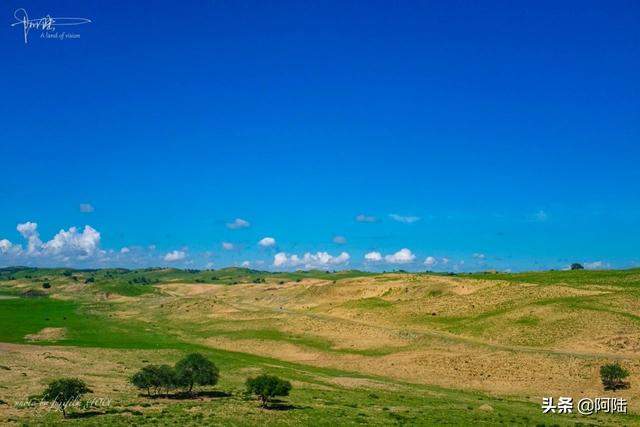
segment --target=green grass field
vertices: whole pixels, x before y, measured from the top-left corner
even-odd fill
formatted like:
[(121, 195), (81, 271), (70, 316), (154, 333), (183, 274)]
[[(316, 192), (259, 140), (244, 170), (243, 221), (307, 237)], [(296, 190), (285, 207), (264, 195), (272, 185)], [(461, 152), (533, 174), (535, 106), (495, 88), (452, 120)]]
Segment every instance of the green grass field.
[[(543, 415), (539, 405), (526, 396), (496, 395), (465, 389), (460, 378), (460, 388), (447, 388), (344, 369), (321, 367), (238, 351), (231, 351), (204, 345), (199, 338), (211, 336), (238, 342), (251, 341), (292, 345), (332, 355), (365, 357), (370, 363), (396, 350), (382, 346), (372, 349), (335, 349), (331, 341), (316, 336), (285, 332), (279, 329), (240, 327), (231, 320), (190, 323), (150, 314), (144, 318), (119, 316), (123, 309), (165, 298), (155, 283), (195, 283), (215, 277), (224, 284), (255, 282), (257, 278), (267, 277), (270, 284), (320, 276), (330, 282), (369, 276), (357, 272), (335, 273), (295, 273), (288, 277), (238, 269), (219, 272), (185, 272), (174, 270), (129, 272), (124, 270), (80, 271), (26, 269), (0, 272), (0, 294), (14, 296), (0, 299), (0, 343), (20, 344), (19, 350), (0, 352), (0, 365), (8, 368), (11, 375), (0, 376), (0, 396), (6, 404), (0, 406), (0, 423), (5, 424), (140, 425), (438, 425), (640, 425), (638, 415), (615, 416)], [(79, 372), (104, 393), (114, 389), (111, 407), (76, 413), (76, 417), (63, 422), (58, 412), (9, 409), (12, 388), (23, 385), (16, 370), (14, 357), (29, 357), (29, 347), (38, 352), (72, 351), (83, 357), (116, 361), (124, 367), (121, 373), (99, 371), (99, 363)], [(221, 370), (222, 380), (214, 389), (225, 393), (197, 399), (148, 399), (127, 384), (128, 376), (152, 356), (157, 363), (174, 363), (177, 357), (196, 350), (210, 357)], [(638, 269), (620, 272), (559, 272), (506, 275), (470, 275), (471, 279), (550, 285), (561, 281), (571, 286), (595, 285), (612, 286), (634, 292), (638, 283)], [(290, 396), (282, 401), (281, 410), (265, 410), (243, 392), (243, 381), (251, 372), (268, 372), (292, 381), (295, 386)], [(424, 322), (434, 322), (452, 332), (479, 335), (508, 310), (499, 308), (476, 315), (433, 319), (426, 315)], [(341, 305), (347, 310), (373, 314), (394, 308), (395, 304), (381, 297), (367, 297)], [(569, 308), (601, 307), (595, 299), (566, 297), (547, 302)], [(25, 337), (46, 328), (64, 328), (64, 339), (33, 342)], [(25, 374), (38, 380), (26, 388), (31, 395), (40, 392), (47, 379), (65, 375), (64, 371)], [(41, 290), (43, 281), (51, 282), (53, 291), (60, 291), (64, 298), (44, 296), (23, 297), (26, 291)], [(544, 319), (531, 315), (522, 315), (513, 322), (513, 328), (537, 328)], [(114, 293), (131, 299), (111, 301), (95, 298), (105, 293)], [(75, 286), (82, 283), (83, 290), (65, 293), (65, 286)], [(140, 276), (151, 283), (129, 283)], [(428, 298), (440, 298), (439, 291), (429, 294)], [(87, 277), (94, 277), (95, 281), (83, 284)], [(627, 314), (634, 323), (638, 316)]]

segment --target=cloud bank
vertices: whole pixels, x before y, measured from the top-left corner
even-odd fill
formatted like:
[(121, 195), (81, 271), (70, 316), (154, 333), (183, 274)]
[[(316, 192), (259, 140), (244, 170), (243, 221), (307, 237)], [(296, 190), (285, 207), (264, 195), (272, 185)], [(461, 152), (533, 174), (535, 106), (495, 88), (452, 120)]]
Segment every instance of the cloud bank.
[(349, 262), (351, 256), (346, 252), (341, 252), (338, 256), (333, 256), (326, 252), (306, 253), (302, 256), (294, 255), (288, 255), (284, 252), (279, 252), (274, 256), (273, 265), (276, 268), (299, 268), (301, 267), (307, 269), (326, 269), (337, 266), (343, 265)]

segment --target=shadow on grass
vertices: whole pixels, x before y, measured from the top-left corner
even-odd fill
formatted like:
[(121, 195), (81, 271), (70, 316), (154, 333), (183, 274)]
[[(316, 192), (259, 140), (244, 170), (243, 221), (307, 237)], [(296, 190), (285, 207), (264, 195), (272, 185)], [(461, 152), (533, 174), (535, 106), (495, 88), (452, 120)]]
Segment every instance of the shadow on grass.
[(111, 408), (104, 411), (87, 411), (68, 413), (67, 415), (67, 419), (81, 419), (88, 418), (105, 415), (120, 414), (143, 415), (143, 412), (135, 410), (128, 409), (121, 409)]
[(618, 382), (608, 383), (604, 385), (604, 390), (607, 391), (612, 391), (628, 389), (630, 388), (630, 383), (628, 382), (620, 381), (616, 381)]
[(262, 407), (264, 408), (262, 409), (270, 410), (283, 411), (287, 411), (295, 409), (301, 409), (301, 408), (294, 405), (283, 403), (272, 403)]
[(158, 399), (187, 400), (203, 398), (225, 398), (230, 397), (233, 395), (225, 391), (214, 390), (207, 391), (202, 391), (190, 393), (181, 391), (181, 392), (158, 394), (153, 395), (149, 396), (145, 394), (142, 394), (139, 396), (154, 399)]
[(216, 390), (212, 390), (208, 391), (201, 391), (198, 393), (196, 393), (196, 397), (200, 397), (217, 398), (231, 397), (232, 395), (233, 394), (227, 392)]
[(266, 405), (262, 406), (263, 409), (268, 410), (283, 411), (287, 411), (297, 409), (305, 409), (304, 407), (300, 406), (293, 405), (285, 401), (274, 399), (269, 401)]

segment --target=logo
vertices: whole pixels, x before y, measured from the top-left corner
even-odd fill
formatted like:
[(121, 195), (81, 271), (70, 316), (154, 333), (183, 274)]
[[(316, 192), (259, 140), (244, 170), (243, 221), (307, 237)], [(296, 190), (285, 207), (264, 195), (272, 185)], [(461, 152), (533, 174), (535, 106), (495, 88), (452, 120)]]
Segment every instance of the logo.
[(40, 31), (40, 37), (50, 39), (75, 39), (80, 38), (80, 34), (67, 32), (58, 32), (56, 28), (60, 27), (77, 26), (93, 22), (86, 18), (62, 17), (51, 17), (49, 14), (44, 17), (35, 19), (30, 19), (27, 12), (23, 7), (14, 11), (14, 17), (16, 22), (12, 23), (10, 27), (15, 27), (19, 26), (23, 28), (24, 43), (28, 44), (28, 37), (31, 30)]

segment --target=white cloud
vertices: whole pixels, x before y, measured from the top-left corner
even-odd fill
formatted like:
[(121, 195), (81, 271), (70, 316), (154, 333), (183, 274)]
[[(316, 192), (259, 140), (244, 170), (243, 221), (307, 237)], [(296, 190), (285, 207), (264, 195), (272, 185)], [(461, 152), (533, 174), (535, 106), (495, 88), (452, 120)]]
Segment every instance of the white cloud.
[(374, 251), (367, 253), (364, 257), (366, 261), (377, 262), (381, 261), (382, 260), (382, 256), (380, 252)]
[(450, 260), (447, 258), (445, 257), (441, 259), (442, 264), (446, 265), (448, 264)]
[(69, 256), (74, 255), (81, 257), (87, 257), (94, 254), (99, 246), (101, 236), (99, 232), (86, 224), (83, 231), (80, 233), (76, 227), (70, 227), (66, 232), (63, 228), (55, 235), (53, 239), (47, 242), (42, 245), (43, 250), (47, 253), (56, 255), (60, 254)]
[(437, 262), (436, 258), (432, 256), (429, 256), (425, 259), (424, 264), (425, 266), (431, 267), (437, 264)]
[(245, 220), (240, 218), (236, 218), (235, 220), (231, 222), (226, 224), (226, 226), (230, 229), (239, 229), (251, 227), (249, 222)]
[(6, 239), (2, 239), (1, 241), (0, 239), (0, 251), (5, 252), (6, 252), (13, 246), (11, 242), (10, 241)]
[(285, 265), (288, 261), (288, 258), (285, 252), (280, 252), (276, 254), (275, 253), (273, 265), (276, 267), (280, 267)]
[(80, 212), (85, 213), (89, 213), (94, 212), (95, 209), (94, 208), (91, 204), (87, 203), (83, 203), (79, 205)]
[(390, 214), (389, 217), (398, 222), (409, 224), (416, 222), (421, 219), (419, 218), (421, 217), (413, 216), (406, 216), (395, 214)]
[(125, 247), (121, 248), (120, 252), (121, 254), (125, 254), (130, 252), (130, 249), (128, 247)]
[(276, 242), (276, 241), (274, 238), (270, 237), (265, 237), (258, 242), (259, 245), (266, 248), (267, 247), (271, 247), (275, 246)]
[(25, 238), (29, 238), (31, 236), (35, 234), (39, 234), (37, 232), (37, 227), (38, 227), (37, 223), (36, 223), (28, 221), (24, 223), (19, 223), (16, 228), (19, 233)]
[(343, 236), (338, 235), (333, 238), (333, 242), (337, 244), (345, 244), (347, 243), (347, 239)]
[(50, 240), (46, 242), (42, 242), (38, 230), (38, 224), (34, 222), (28, 221), (27, 222), (18, 224), (16, 228), (19, 233), (27, 240), (27, 248), (26, 252), (22, 252), (22, 246), (13, 244), (5, 239), (3, 246), (7, 253), (10, 249), (12, 254), (28, 257), (36, 257), (43, 261), (68, 262), (76, 260), (84, 260), (95, 256), (103, 260), (106, 252), (99, 249), (101, 236), (99, 232), (87, 224), (82, 231), (75, 227), (71, 227), (67, 230), (62, 229)]
[(251, 262), (247, 260), (246, 260), (242, 262), (241, 266), (247, 268), (251, 266)]
[(475, 253), (471, 256), (476, 259), (483, 260), (486, 258), (486, 255), (482, 253)]
[(38, 224), (33, 222), (28, 221), (25, 223), (19, 223), (16, 228), (19, 233), (28, 241), (28, 254), (34, 254), (38, 252), (42, 246), (42, 242), (39, 237), (39, 234), (37, 230)]
[(363, 214), (360, 214), (356, 216), (355, 220), (359, 222), (363, 222), (372, 223), (377, 221), (376, 217)]
[(595, 261), (593, 262), (587, 262), (583, 264), (584, 268), (589, 270), (593, 270), (604, 269), (609, 268), (610, 265), (608, 263), (601, 261)]
[(164, 260), (170, 262), (179, 261), (185, 259), (186, 255), (186, 251), (175, 250), (173, 251), (168, 253), (164, 256)]
[(235, 247), (233, 243), (227, 242), (222, 242), (222, 246), (224, 250), (233, 250)]
[(395, 253), (384, 257), (386, 262), (393, 264), (404, 264), (413, 262), (416, 258), (414, 254), (408, 248), (403, 248)]
[(7, 254), (10, 252), (14, 252), (17, 248), (18, 252), (20, 250), (19, 246), (13, 245), (10, 241), (6, 239), (2, 239), (1, 241), (0, 239), (0, 253), (3, 254)]
[(337, 256), (332, 256), (326, 252), (306, 253), (301, 257), (294, 254), (289, 256), (283, 252), (279, 252), (274, 257), (273, 266), (278, 268), (299, 267), (303, 267), (307, 269), (326, 269), (330, 267), (345, 264), (350, 260), (350, 255), (346, 252), (342, 252)]

